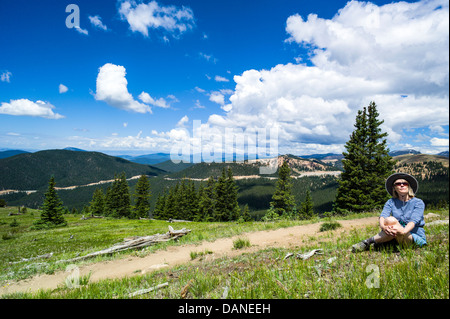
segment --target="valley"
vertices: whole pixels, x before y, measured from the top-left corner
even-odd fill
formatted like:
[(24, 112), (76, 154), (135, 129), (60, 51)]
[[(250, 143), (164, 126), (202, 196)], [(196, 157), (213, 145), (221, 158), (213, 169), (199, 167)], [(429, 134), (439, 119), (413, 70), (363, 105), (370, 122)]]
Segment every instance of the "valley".
[[(69, 211), (74, 209), (80, 212), (89, 204), (96, 188), (100, 188), (105, 192), (114, 180), (115, 175), (125, 172), (131, 193), (133, 193), (138, 177), (143, 174), (149, 176), (151, 197), (150, 198), (151, 210), (154, 209), (158, 196), (166, 189), (185, 179), (192, 180), (197, 188), (211, 176), (217, 178), (225, 167), (230, 167), (238, 188), (238, 201), (241, 208), (248, 204), (251, 215), (256, 219), (260, 218), (269, 207), (277, 178), (277, 173), (269, 174), (261, 174), (259, 168), (270, 165), (279, 167), (285, 162), (290, 166), (293, 185), (293, 193), (298, 205), (304, 200), (307, 190), (311, 191), (315, 211), (319, 213), (330, 211), (335, 196), (342, 165), (342, 156), (334, 154), (315, 155), (316, 158), (291, 155), (281, 155), (275, 158), (250, 160), (241, 162), (215, 163), (173, 163), (160, 153), (155, 157), (165, 161), (150, 165), (135, 163), (120, 157), (116, 157), (97, 152), (64, 149), (41, 151), (33, 153), (20, 153), (0, 160), (0, 199), (4, 199), (9, 205), (24, 206), (36, 209), (40, 207), (50, 176), (55, 176), (57, 193)], [(394, 156), (397, 162), (395, 170), (413, 174), (421, 180), (421, 195), (426, 203), (437, 204), (448, 197), (448, 156), (407, 153)], [(143, 156), (151, 161), (158, 161), (150, 156)]]

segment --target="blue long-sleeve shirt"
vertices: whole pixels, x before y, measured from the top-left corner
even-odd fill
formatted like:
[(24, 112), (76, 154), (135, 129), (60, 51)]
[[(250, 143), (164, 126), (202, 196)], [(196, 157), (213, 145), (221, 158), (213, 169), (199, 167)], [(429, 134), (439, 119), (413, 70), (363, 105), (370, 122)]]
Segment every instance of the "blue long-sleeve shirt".
[(380, 216), (385, 218), (391, 216), (395, 217), (400, 223), (404, 226), (410, 222), (414, 222), (415, 226), (411, 231), (411, 233), (416, 234), (420, 236), (425, 238), (425, 232), (423, 226), (425, 225), (424, 216), (424, 212), (425, 206), (424, 202), (420, 199), (414, 197), (406, 202), (401, 201), (400, 199), (394, 198), (389, 199), (385, 204)]

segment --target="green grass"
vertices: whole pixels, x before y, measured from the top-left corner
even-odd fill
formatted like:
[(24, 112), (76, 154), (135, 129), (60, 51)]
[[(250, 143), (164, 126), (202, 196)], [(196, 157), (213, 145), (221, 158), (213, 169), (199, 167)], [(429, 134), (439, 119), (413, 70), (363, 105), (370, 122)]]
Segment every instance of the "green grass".
[(342, 226), (339, 222), (333, 221), (327, 221), (323, 223), (322, 224), (320, 228), (321, 233), (322, 232), (332, 230), (334, 230)]
[(199, 258), (204, 258), (202, 257), (209, 254), (213, 254), (213, 252), (209, 250), (206, 250), (202, 252), (196, 252), (194, 251), (190, 252), (190, 256), (191, 260), (193, 260)]
[[(166, 221), (117, 219), (108, 218), (81, 220), (81, 215), (68, 214), (64, 216), (69, 225), (65, 227), (43, 230), (31, 230), (34, 221), (40, 218), (40, 211), (29, 208), (26, 214), (17, 216), (9, 216), (9, 213), (18, 213), (17, 207), (0, 208), (0, 285), (9, 280), (21, 280), (40, 273), (50, 274), (58, 270), (65, 269), (66, 263), (56, 263), (56, 261), (70, 259), (110, 247), (128, 237), (152, 235), (158, 233), (162, 234), (167, 232), (169, 224), (176, 229), (187, 228), (193, 230), (190, 234), (181, 238), (177, 242), (172, 241), (155, 245), (139, 251), (117, 253), (111, 256), (97, 257), (83, 262), (86, 263), (123, 257), (132, 254), (143, 256), (159, 249), (164, 249), (170, 245), (178, 245), (198, 243), (204, 240), (213, 241), (219, 238), (229, 237), (242, 234), (249, 231), (266, 230), (310, 223), (315, 221), (282, 221), (275, 223), (249, 222), (243, 223), (223, 223), (185, 222), (170, 224)], [(25, 262), (19, 262), (24, 258), (29, 258), (43, 255), (53, 253), (52, 258)]]
[[(70, 289), (62, 286), (53, 290), (46, 290), (35, 293), (15, 294), (3, 297), (20, 298), (67, 298), (71, 299), (88, 298), (108, 299), (113, 298), (128, 298), (129, 293), (168, 282), (168, 286), (134, 298), (181, 298), (180, 292), (190, 283), (186, 298), (219, 299), (227, 289), (229, 298), (238, 299), (244, 298), (321, 299), (337, 298), (368, 299), (449, 299), (449, 231), (448, 224), (426, 227), (428, 245), (422, 248), (402, 248), (397, 253), (390, 250), (365, 252), (356, 254), (347, 251), (351, 245), (374, 234), (377, 230), (376, 225), (341, 233), (333, 240), (320, 240), (325, 234), (304, 242), (297, 249), (272, 248), (244, 254), (233, 258), (207, 259), (197, 259), (183, 265), (116, 280), (104, 280), (90, 283), (88, 276), (80, 280), (79, 287)], [(80, 221), (78, 216), (70, 216), (68, 227), (47, 232), (29, 232), (26, 227), (28, 216), (6, 216), (5, 211), (0, 210), (0, 232), (10, 231), (13, 217), (17, 219), (19, 231), (13, 239), (0, 240), (2, 276), (16, 265), (8, 265), (3, 261), (7, 250), (13, 249), (10, 259), (16, 261), (22, 257), (28, 257), (50, 252), (45, 250), (38, 252), (30, 248), (29, 255), (12, 248), (11, 242), (24, 248), (31, 238), (44, 238), (55, 246), (45, 246), (57, 252), (56, 259), (66, 256), (73, 256), (80, 246), (68, 244), (65, 252), (61, 252), (68, 242), (67, 235), (71, 232), (87, 241), (91, 238), (106, 237), (82, 246), (89, 251), (107, 246), (112, 242), (122, 240), (125, 236), (146, 234), (150, 231), (166, 231), (168, 223), (162, 222), (115, 220), (94, 220)], [(179, 240), (186, 243), (226, 236), (230, 236), (267, 227), (280, 227), (283, 223), (243, 223), (245, 224), (218, 223), (198, 223), (172, 224), (176, 229), (185, 227), (196, 230)], [(283, 259), (288, 252), (302, 253), (319, 248), (323, 250), (323, 255), (315, 255), (307, 260), (293, 258)], [(54, 237), (67, 240), (58, 245)], [(20, 267), (31, 267), (32, 263), (20, 263)], [(165, 249), (162, 245), (151, 249)], [(448, 211), (436, 213), (448, 215)]]
[(236, 249), (241, 249), (252, 246), (251, 245), (250, 242), (247, 238), (239, 238), (233, 241), (233, 248)]

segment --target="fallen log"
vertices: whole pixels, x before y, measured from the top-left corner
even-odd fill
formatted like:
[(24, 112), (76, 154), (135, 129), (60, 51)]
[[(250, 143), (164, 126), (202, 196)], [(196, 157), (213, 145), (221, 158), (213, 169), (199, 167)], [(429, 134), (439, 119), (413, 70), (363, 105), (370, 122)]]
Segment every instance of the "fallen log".
[(181, 222), (193, 222), (189, 220), (184, 220), (176, 219), (169, 218), (168, 222), (170, 223)]
[(104, 218), (104, 216), (99, 216), (93, 215), (95, 216), (91, 216), (85, 217), (84, 214), (81, 218), (81, 220), (87, 220), (93, 218)]
[(128, 297), (134, 297), (140, 295), (145, 294), (158, 289), (168, 286), (168, 282), (164, 282), (166, 283), (160, 284), (159, 285), (149, 288), (140, 290), (129, 294)]
[(134, 249), (138, 249), (142, 248), (158, 243), (176, 239), (185, 235), (192, 231), (184, 228), (180, 230), (175, 230), (169, 225), (169, 231), (164, 234), (158, 234), (147, 236), (136, 237), (126, 238), (123, 242), (116, 244), (109, 248), (88, 254), (84, 256), (77, 257), (67, 260), (61, 260), (56, 263), (69, 262), (75, 262), (98, 256), (103, 255), (111, 254), (128, 250)]
[(306, 260), (313, 256), (315, 254), (323, 254), (323, 250), (321, 249), (314, 249), (307, 253), (303, 254), (298, 254), (297, 253), (296, 258), (301, 258), (302, 260)]
[[(314, 249), (307, 253), (303, 254), (297, 254), (294, 256), (298, 259), (306, 260), (313, 256), (314, 254), (318, 254), (319, 255), (323, 254), (323, 250), (321, 249)], [(292, 253), (287, 253), (285, 257), (284, 256), (284, 260), (289, 258), (295, 255)]]
[(53, 253), (50, 253), (46, 254), (34, 257), (28, 258), (22, 258), (22, 260), (20, 261), (13, 262), (9, 262), (9, 264), (18, 264), (18, 263), (30, 261), (38, 259), (47, 259), (52, 257), (53, 255)]

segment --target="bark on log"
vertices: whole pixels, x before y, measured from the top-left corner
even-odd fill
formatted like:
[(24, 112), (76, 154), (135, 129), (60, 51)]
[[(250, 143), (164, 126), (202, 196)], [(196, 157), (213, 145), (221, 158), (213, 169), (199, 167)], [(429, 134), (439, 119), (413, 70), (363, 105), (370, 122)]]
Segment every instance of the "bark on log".
[(189, 220), (184, 220), (174, 219), (170, 218), (168, 221), (169, 223), (180, 222), (193, 222)]
[(169, 230), (166, 234), (158, 234), (147, 236), (127, 238), (123, 242), (116, 244), (109, 248), (88, 254), (84, 256), (77, 257), (67, 260), (61, 260), (56, 263), (67, 262), (75, 262), (98, 256), (103, 255), (110, 254), (127, 250), (134, 249), (138, 249), (146, 247), (160, 242), (164, 242), (178, 238), (187, 234), (192, 231), (184, 228), (180, 230), (174, 230), (170, 225)]
[(104, 216), (97, 216), (93, 215), (95, 216), (90, 216), (86, 217), (83, 215), (81, 219), (82, 220), (87, 220), (93, 218), (104, 218)]
[(13, 262), (9, 262), (9, 264), (18, 264), (18, 263), (30, 261), (38, 259), (47, 259), (52, 257), (53, 253), (49, 253), (47, 254), (46, 254), (34, 257), (26, 258), (22, 258), (22, 260), (21, 261)]
[(128, 296), (130, 297), (134, 297), (140, 295), (145, 294), (158, 289), (168, 286), (168, 282), (164, 282), (166, 283), (160, 284), (159, 285), (149, 288), (140, 290), (129, 294)]

